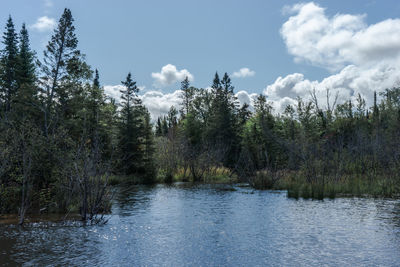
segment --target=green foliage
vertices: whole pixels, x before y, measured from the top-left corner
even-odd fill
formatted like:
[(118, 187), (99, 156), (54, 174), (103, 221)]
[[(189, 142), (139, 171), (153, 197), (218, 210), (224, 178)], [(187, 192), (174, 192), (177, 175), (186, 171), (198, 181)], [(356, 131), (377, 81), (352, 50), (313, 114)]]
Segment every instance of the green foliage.
[(324, 109), (313, 91), (309, 100), (298, 98), (297, 105), (288, 105), (282, 114), (276, 114), (265, 95), (259, 95), (254, 101), (254, 110), (246, 104), (239, 106), (230, 77), (226, 72), (222, 78), (216, 72), (210, 89), (196, 88), (190, 85), (188, 76), (181, 82), (182, 100), (180, 108), (172, 106), (167, 114), (157, 119), (154, 129), (150, 115), (139, 96), (139, 89), (130, 72), (122, 83), (121, 100), (116, 100), (106, 96), (100, 82), (100, 75), (97, 69), (93, 72), (79, 49), (71, 10), (65, 9), (45, 50), (42, 62), (36, 62), (36, 53), (30, 49), (28, 32), (24, 23), (18, 38), (12, 19), (8, 19), (3, 37), (0, 59), (0, 213), (19, 213), (21, 224), (26, 213), (55, 212), (79, 212), (83, 220), (95, 220), (96, 214), (110, 211), (110, 193), (108, 185), (127, 182), (144, 183), (185, 181), (214, 183), (244, 181), (259, 189), (288, 189), (288, 197), (318, 199), (343, 195), (364, 195), (398, 197), (400, 190), (400, 88), (391, 88), (374, 97), (374, 105), (368, 109), (361, 95), (342, 103), (337, 103), (337, 94), (332, 102), (331, 92), (326, 91), (327, 102)]
[(17, 88), (17, 81), (18, 55), (18, 36), (15, 30), (14, 24), (10, 15), (8, 19), (3, 36), (4, 49), (1, 50), (0, 67), (0, 84), (1, 92), (0, 94), (4, 111), (8, 112), (11, 108), (14, 95), (15, 96)]

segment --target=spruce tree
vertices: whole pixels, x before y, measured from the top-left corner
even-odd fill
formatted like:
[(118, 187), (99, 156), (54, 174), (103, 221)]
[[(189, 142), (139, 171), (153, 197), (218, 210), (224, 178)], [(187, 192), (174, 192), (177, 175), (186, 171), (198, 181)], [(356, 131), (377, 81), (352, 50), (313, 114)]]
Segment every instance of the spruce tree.
[(1, 67), (0, 77), (1, 85), (1, 95), (4, 105), (4, 110), (8, 112), (11, 108), (11, 104), (14, 96), (15, 96), (17, 88), (16, 74), (18, 62), (18, 36), (15, 30), (14, 24), (12, 20), (11, 16), (9, 16), (5, 29), (2, 42), (5, 46), (3, 50), (1, 50), (1, 59), (0, 57)]
[(16, 73), (16, 78), (19, 89), (23, 85), (32, 85), (35, 83), (36, 79), (35, 53), (30, 49), (29, 35), (24, 22), (22, 26), (19, 39), (20, 39), (19, 45), (18, 62)]
[(121, 119), (119, 135), (119, 147), (121, 155), (121, 169), (128, 175), (133, 174), (139, 171), (139, 167), (142, 163), (142, 152), (140, 149), (141, 139), (140, 139), (143, 129), (142, 117), (143, 113), (143, 107), (140, 100), (137, 95), (139, 91), (135, 81), (131, 78), (133, 77), (130, 72), (122, 83), (125, 87), (125, 89), (120, 91), (121, 93)]
[(89, 135), (94, 145), (95, 138), (99, 139), (100, 129), (101, 109), (104, 103), (104, 95), (103, 90), (100, 85), (99, 77), (99, 73), (97, 69), (95, 71), (95, 77), (93, 83), (90, 87), (88, 98), (88, 106), (89, 112), (88, 117), (89, 131)]
[(36, 74), (35, 53), (31, 50), (29, 40), (29, 34), (24, 23), (20, 32), (20, 37), (18, 58), (17, 65), (16, 74), (17, 92), (16, 101), (18, 105), (18, 113), (23, 116), (28, 115), (32, 116), (36, 113), (37, 109), (37, 105), (38, 89), (36, 83)]
[(232, 165), (234, 162), (234, 154), (237, 153), (238, 141), (237, 136), (238, 138), (237, 107), (236, 100), (233, 91), (234, 87), (232, 86), (231, 81), (227, 73), (225, 73), (222, 80), (219, 79), (218, 73), (216, 73), (212, 84), (213, 96), (211, 105), (210, 116), (207, 128), (207, 139), (213, 147), (219, 150), (219, 158), (222, 158), (223, 163), (227, 165)]
[(190, 109), (191, 102), (193, 101), (194, 95), (194, 88), (192, 87), (190, 87), (190, 83), (188, 77), (186, 76), (184, 80), (181, 82), (181, 86), (182, 96), (181, 94), (182, 102), (182, 108), (180, 112), (181, 112), (182, 117), (184, 117), (189, 113)]
[(163, 134), (161, 119), (159, 116), (157, 120), (156, 128), (155, 132), (156, 136), (162, 136)]
[(143, 165), (146, 178), (145, 183), (154, 183), (156, 174), (155, 169), (156, 171), (154, 160), (154, 154), (155, 150), (154, 143), (154, 138), (153, 134), (151, 121), (150, 114), (146, 108), (144, 109), (143, 124)]
[[(81, 57), (81, 52), (77, 49), (78, 41), (75, 34), (75, 28), (73, 25), (73, 18), (70, 10), (66, 8), (63, 13), (55, 30), (44, 52), (43, 64), (41, 64), (41, 70), (43, 74), (41, 78), (43, 87), (43, 107), (42, 109), (44, 113), (44, 129), (46, 136), (48, 133), (49, 127), (54, 124), (52, 121), (54, 110), (54, 105), (57, 103), (64, 106), (68, 97), (68, 92), (66, 88), (63, 84), (77, 74), (77, 63)], [(61, 112), (65, 112), (65, 107), (63, 107)], [(59, 117), (64, 114), (58, 114)]]

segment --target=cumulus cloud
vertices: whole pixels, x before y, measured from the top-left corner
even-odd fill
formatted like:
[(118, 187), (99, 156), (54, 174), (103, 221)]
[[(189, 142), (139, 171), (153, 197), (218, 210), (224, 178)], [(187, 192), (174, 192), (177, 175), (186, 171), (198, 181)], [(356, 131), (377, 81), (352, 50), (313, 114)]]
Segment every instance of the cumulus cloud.
[(282, 112), (286, 106), (286, 103), (290, 102), (295, 103), (295, 98), (299, 96), (306, 99), (310, 97), (310, 94), (314, 89), (322, 108), (326, 102), (326, 90), (329, 89), (333, 97), (338, 92), (338, 102), (340, 103), (349, 99), (353, 99), (360, 94), (366, 101), (368, 106), (372, 106), (374, 91), (381, 91), (399, 84), (400, 80), (400, 69), (387, 64), (381, 64), (373, 68), (366, 68), (350, 65), (344, 68), (339, 73), (327, 77), (320, 81), (313, 81), (306, 79), (303, 74), (297, 73), (291, 74), (284, 77), (278, 77), (274, 83), (265, 88), (264, 93), (272, 103), (277, 112)]
[(40, 32), (43, 32), (50, 31), (55, 28), (56, 24), (56, 20), (54, 18), (50, 18), (46, 16), (42, 16), (44, 17), (39, 17), (36, 22), (32, 25), (30, 27), (31, 29), (36, 30)]
[(106, 85), (102, 88), (104, 88), (104, 92), (107, 96), (115, 99), (117, 103), (119, 100), (121, 96), (121, 90), (125, 90), (125, 86), (121, 85)]
[[(148, 109), (150, 113), (153, 120), (157, 119), (160, 116), (166, 115), (172, 105), (179, 109), (181, 100), (180, 96), (181, 94), (181, 90), (177, 90), (172, 93), (165, 93), (158, 91), (151, 90), (139, 95), (140, 100), (141, 99), (143, 103)], [(115, 99), (117, 103), (119, 102), (121, 95), (120, 91), (125, 89), (125, 86), (121, 85), (104, 85), (104, 91), (106, 95)], [(145, 86), (138, 86), (141, 92), (145, 89)]]
[[(144, 104), (148, 109), (150, 113), (153, 120), (157, 119), (159, 117), (167, 114), (171, 106), (173, 106), (179, 110), (181, 106), (182, 98), (181, 100), (182, 90), (177, 90), (171, 93), (165, 93), (157, 91), (150, 91), (140, 96)], [(253, 105), (254, 101), (258, 94), (253, 93), (249, 93), (245, 91), (240, 91), (235, 94), (241, 106), (245, 103), (249, 104), (251, 110), (253, 110)]]
[(329, 89), (333, 98), (337, 92), (339, 96), (338, 103), (343, 102), (349, 99), (354, 99), (359, 93), (366, 101), (368, 106), (372, 105), (374, 91), (380, 91), (400, 84), (400, 68), (398, 64), (400, 57), (400, 19), (388, 19), (369, 26), (365, 21), (366, 15), (337, 14), (330, 17), (325, 14), (325, 9), (312, 2), (311, 3), (299, 4), (284, 8), (284, 12), (292, 14), (281, 28), (281, 35), (287, 47), (289, 53), (293, 55), (297, 63), (306, 62), (316, 66), (322, 67), (336, 73), (329, 76), (319, 81), (306, 79), (302, 73), (295, 73), (282, 77), (278, 77), (273, 84), (267, 86), (264, 92), (275, 108), (275, 112), (282, 112), (288, 104), (296, 104), (296, 97), (309, 98), (311, 93), (314, 89), (321, 108), (326, 104), (326, 90)]
[(248, 104), (250, 109), (250, 110), (254, 110), (254, 102), (256, 99), (258, 95), (259, 94), (254, 93), (250, 93), (242, 90), (242, 91), (237, 92), (235, 95), (240, 104), (240, 106), (243, 106), (244, 104)]
[(255, 71), (251, 70), (248, 68), (241, 68), (239, 71), (233, 72), (232, 77), (236, 78), (240, 78), (251, 77), (255, 75)]
[(189, 81), (193, 81), (194, 79), (193, 75), (187, 70), (186, 69), (178, 70), (175, 65), (170, 64), (166, 64), (168, 65), (163, 66), (160, 72), (150, 74), (154, 80), (154, 86), (158, 87), (158, 88), (166, 86), (171, 85), (179, 81), (181, 81), (185, 79), (185, 77), (188, 77)]
[(400, 58), (400, 19), (388, 19), (368, 26), (365, 21), (366, 15), (338, 14), (331, 16), (326, 15), (325, 9), (312, 2), (303, 4), (297, 4), (289, 8), (285, 8), (286, 12), (294, 13), (283, 25), (281, 29), (281, 35), (287, 47), (289, 53), (294, 56), (296, 62), (307, 62), (313, 65), (323, 67), (331, 71), (339, 71), (344, 67), (351, 64), (358, 65), (372, 65), (383, 62), (397, 62)]
[[(182, 90), (177, 90), (171, 93), (165, 93), (158, 91), (153, 90), (149, 90), (149, 91), (139, 95), (139, 97), (143, 103), (148, 109), (150, 113), (153, 121), (154, 120), (161, 116), (166, 115), (171, 107), (172, 106), (179, 110), (181, 106), (182, 98), (181, 100)], [(240, 106), (246, 103), (250, 106), (250, 110), (253, 110), (253, 105), (256, 98), (258, 94), (254, 93), (249, 93), (246, 91), (240, 91), (235, 94), (239, 102)], [(121, 95), (120, 91), (126, 88), (122, 85), (105, 85), (104, 90), (106, 95), (113, 98), (114, 98), (118, 103)]]
[(180, 104), (182, 100), (180, 97), (182, 92), (181, 90), (177, 90), (171, 93), (164, 93), (156, 91), (151, 91), (147, 92), (141, 96), (143, 103), (148, 109), (150, 113), (153, 120), (159, 117), (167, 114), (171, 106), (174, 106), (178, 111), (180, 108)]
[[(121, 95), (121, 90), (125, 90), (126, 87), (122, 85), (106, 85), (102, 88), (104, 88), (104, 92), (107, 96), (115, 99), (117, 101), (115, 102), (119, 102)], [(147, 88), (144, 86), (138, 86), (139, 92), (141, 92)]]
[[(400, 19), (388, 19), (369, 26), (365, 22), (366, 15), (337, 14), (333, 16), (326, 15), (325, 9), (312, 2), (311, 3), (299, 4), (285, 8), (285, 12), (291, 15), (281, 28), (281, 35), (290, 54), (294, 56), (296, 62), (306, 62), (329, 70), (333, 73), (322, 80), (310, 80), (300, 73), (294, 73), (279, 77), (271, 84), (265, 87), (263, 92), (274, 108), (274, 113), (282, 113), (287, 105), (297, 105), (297, 95), (305, 99), (310, 99), (310, 94), (314, 89), (321, 108), (326, 105), (326, 90), (329, 89), (331, 93), (331, 103), (338, 92), (338, 104), (350, 99), (354, 101), (359, 94), (365, 99), (368, 106), (372, 106), (374, 92), (400, 85), (400, 28)], [(170, 93), (164, 93), (156, 91), (149, 91), (140, 96), (144, 104), (148, 107), (153, 119), (166, 114), (173, 104), (179, 110), (181, 90)], [(190, 81), (194, 78), (186, 69), (178, 70), (174, 65), (168, 64), (162, 68), (159, 73), (152, 73), (156, 86), (160, 87), (173, 84), (188, 76)], [(246, 91), (240, 91), (235, 94), (241, 105), (245, 103), (249, 104), (251, 110), (257, 95)], [(232, 77), (246, 77), (253, 76), (255, 72), (247, 68), (242, 68), (238, 71), (233, 73)], [(119, 98), (119, 91), (121, 86), (105, 86), (107, 93), (112, 96)]]

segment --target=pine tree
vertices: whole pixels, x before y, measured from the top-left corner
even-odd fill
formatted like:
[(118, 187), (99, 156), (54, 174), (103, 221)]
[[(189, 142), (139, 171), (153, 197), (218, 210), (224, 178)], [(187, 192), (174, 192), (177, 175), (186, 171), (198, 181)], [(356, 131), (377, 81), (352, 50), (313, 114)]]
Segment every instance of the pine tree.
[(155, 149), (154, 144), (154, 140), (151, 121), (150, 115), (147, 109), (144, 110), (143, 127), (143, 165), (145, 173), (146, 178), (145, 182), (148, 183), (153, 183), (155, 179), (156, 174), (155, 171), (156, 170), (154, 162), (154, 155)]
[(194, 97), (195, 91), (193, 87), (190, 87), (190, 83), (188, 77), (186, 76), (184, 80), (181, 82), (181, 86), (182, 96), (181, 94), (182, 102), (182, 108), (180, 112), (181, 112), (182, 118), (184, 118), (190, 111), (191, 102), (192, 102)]
[(73, 25), (73, 18), (70, 10), (66, 8), (63, 13), (59, 21), (58, 26), (55, 30), (44, 52), (43, 64), (41, 64), (41, 69), (44, 75), (41, 77), (43, 86), (43, 96), (44, 128), (47, 137), (49, 128), (52, 124), (52, 119), (54, 111), (54, 105), (58, 102), (62, 107), (58, 115), (63, 116), (66, 109), (65, 105), (68, 98), (68, 93), (67, 88), (62, 84), (79, 74), (79, 70), (78, 63), (82, 56), (79, 50), (77, 49), (78, 41), (75, 34), (75, 28)]
[(121, 121), (119, 135), (119, 147), (121, 155), (121, 167), (128, 176), (139, 171), (139, 167), (142, 163), (142, 151), (140, 150), (141, 140), (140, 138), (143, 131), (143, 126), (142, 119), (144, 108), (141, 103), (141, 101), (136, 94), (140, 91), (139, 90), (132, 78), (131, 73), (126, 76), (126, 80), (121, 83), (125, 86), (125, 89), (120, 91), (122, 95), (121, 98)]
[(89, 117), (88, 121), (89, 127), (89, 135), (92, 141), (95, 141), (96, 138), (99, 138), (100, 133), (99, 131), (102, 107), (104, 103), (104, 95), (103, 90), (100, 85), (99, 77), (99, 73), (97, 69), (95, 71), (95, 77), (89, 91), (88, 100)]
[(162, 134), (165, 136), (167, 136), (169, 131), (169, 127), (168, 125), (167, 118), (165, 115), (162, 120)]
[(235, 155), (238, 151), (237, 150), (238, 139), (237, 106), (236, 99), (233, 93), (234, 88), (231, 83), (231, 81), (227, 73), (225, 73), (223, 78), (220, 82), (219, 77), (217, 72), (212, 83), (213, 97), (211, 105), (210, 116), (207, 128), (207, 140), (211, 141), (212, 146), (217, 148), (221, 151), (225, 151), (222, 156), (224, 164), (229, 165), (234, 164), (235, 159)]
[(227, 73), (225, 73), (222, 80), (221, 81), (221, 85), (224, 91), (225, 96), (226, 95), (230, 95), (233, 94), (234, 87), (232, 86), (230, 77), (229, 77)]
[(378, 121), (379, 117), (379, 109), (377, 103), (377, 94), (375, 90), (374, 92), (374, 97), (373, 110), (373, 114), (372, 114), (374, 121)]
[(30, 49), (29, 35), (24, 22), (22, 26), (19, 39), (20, 39), (19, 47), (18, 60), (18, 66), (16, 72), (16, 79), (19, 88), (23, 85), (32, 85), (35, 83), (36, 79), (35, 53)]
[(161, 119), (159, 116), (157, 120), (156, 128), (155, 132), (156, 136), (162, 136), (163, 134)]
[(100, 88), (99, 75), (99, 73), (97, 69), (95, 71), (95, 77), (93, 82), (93, 86), (99, 88)]
[(217, 90), (221, 89), (221, 83), (219, 77), (218, 72), (216, 72), (214, 78), (213, 83), (211, 87), (213, 90), (215, 94)]
[(12, 100), (16, 93), (17, 87), (16, 75), (18, 62), (18, 36), (15, 30), (14, 24), (10, 15), (5, 28), (6, 30), (3, 35), (3, 41), (2, 41), (5, 46), (3, 50), (1, 50), (1, 59), (0, 57), (1, 67), (0, 77), (1, 85), (1, 95), (4, 105), (4, 111), (10, 111), (11, 107)]
[(16, 73), (17, 92), (16, 97), (16, 101), (18, 105), (18, 113), (23, 116), (28, 115), (32, 116), (36, 114), (37, 109), (37, 105), (38, 89), (36, 85), (36, 74), (35, 53), (31, 50), (29, 40), (29, 34), (24, 23), (20, 32), (20, 38), (18, 58)]

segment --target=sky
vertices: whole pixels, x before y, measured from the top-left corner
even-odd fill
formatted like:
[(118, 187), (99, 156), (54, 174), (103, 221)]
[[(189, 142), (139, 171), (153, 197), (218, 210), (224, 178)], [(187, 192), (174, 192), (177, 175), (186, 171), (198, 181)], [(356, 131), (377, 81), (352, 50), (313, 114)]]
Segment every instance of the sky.
[(167, 112), (171, 105), (179, 105), (179, 86), (184, 77), (188, 76), (193, 86), (204, 88), (210, 87), (216, 70), (221, 76), (225, 71), (230, 75), (239, 101), (251, 104), (256, 94), (265, 94), (277, 113), (281, 113), (287, 104), (295, 104), (297, 95), (307, 99), (314, 88), (322, 107), (326, 101), (326, 90), (338, 95), (339, 102), (355, 98), (360, 94), (371, 104), (374, 91), (381, 91), (399, 84), (400, 34), (400, 0), (371, 0), (333, 1), (323, 0), (311, 2), (303, 2), (287, 0), (204, 0), (200, 1), (176, 0), (128, 0), (1, 0), (0, 21), (4, 26), (10, 14), (19, 30), (24, 21), (28, 26), (32, 48), (36, 51), (39, 60), (64, 8), (70, 8), (74, 17), (79, 49), (85, 54), (88, 64), (99, 70), (101, 82), (109, 96), (118, 97), (121, 82), (130, 71), (141, 89), (141, 97), (154, 118)]

